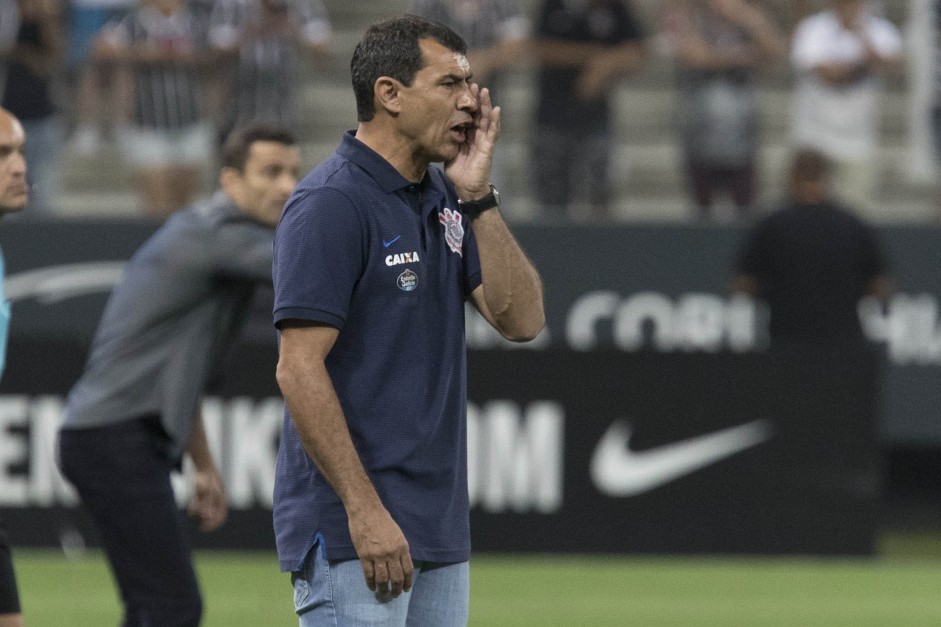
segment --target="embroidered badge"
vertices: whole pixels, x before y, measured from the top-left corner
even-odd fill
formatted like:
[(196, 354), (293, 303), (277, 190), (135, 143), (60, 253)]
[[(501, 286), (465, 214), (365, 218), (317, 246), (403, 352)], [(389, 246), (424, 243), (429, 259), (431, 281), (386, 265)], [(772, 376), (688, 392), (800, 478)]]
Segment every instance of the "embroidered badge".
[(407, 268), (402, 274), (400, 274), (397, 280), (397, 284), (400, 290), (407, 292), (413, 291), (417, 288), (418, 278), (417, 274)]
[(444, 225), (445, 231), (445, 239), (450, 249), (457, 254), (462, 255), (462, 251), (464, 231), (462, 224), (462, 214), (457, 211), (453, 211), (448, 208), (444, 208), (442, 213), (439, 213), (439, 221)]

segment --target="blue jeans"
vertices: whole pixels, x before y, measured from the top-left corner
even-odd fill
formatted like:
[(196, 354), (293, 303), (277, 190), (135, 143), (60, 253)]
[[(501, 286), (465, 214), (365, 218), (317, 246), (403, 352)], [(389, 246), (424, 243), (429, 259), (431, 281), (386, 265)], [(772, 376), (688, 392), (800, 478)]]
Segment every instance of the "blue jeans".
[(380, 598), (368, 589), (359, 560), (326, 561), (319, 543), (309, 554), (301, 571), (292, 573), (295, 609), (299, 617), (299, 627), (346, 626), (420, 627), (462, 627), (467, 624), (469, 608), (469, 563), (438, 564), (427, 562), (416, 562), (412, 589), (396, 598)]

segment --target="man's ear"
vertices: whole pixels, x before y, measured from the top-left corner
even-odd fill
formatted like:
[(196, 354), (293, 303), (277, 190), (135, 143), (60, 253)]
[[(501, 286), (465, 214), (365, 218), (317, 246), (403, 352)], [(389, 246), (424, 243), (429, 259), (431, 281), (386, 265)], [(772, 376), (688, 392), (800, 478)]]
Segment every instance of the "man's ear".
[(381, 108), (392, 115), (398, 114), (401, 110), (402, 105), (401, 100), (401, 93), (403, 86), (401, 82), (393, 78), (385, 76), (381, 76), (376, 81), (374, 87), (374, 96), (377, 108)]
[(240, 172), (234, 168), (228, 167), (224, 167), (220, 169), (219, 180), (219, 185), (223, 192), (224, 192), (231, 197), (234, 191), (234, 187), (241, 178)]

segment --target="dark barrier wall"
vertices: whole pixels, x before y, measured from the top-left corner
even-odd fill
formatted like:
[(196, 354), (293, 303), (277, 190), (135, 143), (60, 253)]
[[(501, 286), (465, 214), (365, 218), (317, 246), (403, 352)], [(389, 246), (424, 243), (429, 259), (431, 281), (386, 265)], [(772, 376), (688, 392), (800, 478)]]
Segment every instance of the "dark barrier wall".
[[(538, 354), (530, 352), (476, 351), (470, 357), (468, 460), (474, 548), (480, 551), (696, 552), (870, 554), (880, 493), (875, 427), (876, 354), (866, 347), (853, 349), (702, 355), (553, 350)], [(95, 534), (52, 465), (52, 445), (64, 388), (77, 373), (81, 362), (55, 356), (75, 354), (74, 345), (14, 343), (13, 350), (34, 355), (37, 365), (11, 370), (11, 392), (0, 396), (0, 411), (7, 426), (3, 455), (8, 466), (2, 477), (3, 517), (17, 543), (31, 545), (96, 541)], [(270, 498), (282, 406), (271, 377), (258, 376), (274, 370), (274, 351), (242, 345), (218, 379), (203, 409), (207, 430), (235, 507), (229, 524), (211, 535), (193, 533), (197, 546), (271, 548)], [(48, 376), (36, 376), (40, 364), (57, 364)]]
[[(580, 351), (600, 348), (667, 353), (713, 354), (725, 351), (748, 352), (762, 348), (763, 322), (750, 301), (727, 298), (726, 288), (744, 231), (738, 226), (635, 225), (615, 227), (516, 227), (518, 237), (543, 274), (546, 290), (548, 331), (523, 350), (567, 347)], [(0, 227), (0, 243), (7, 259), (8, 297), (14, 301), (13, 338), (60, 339), (88, 343), (107, 294), (125, 259), (155, 227), (131, 221), (50, 222), (11, 222)], [(889, 445), (941, 445), (941, 321), (941, 227), (881, 227), (880, 231), (898, 290), (887, 311), (863, 306), (864, 327), (888, 356), (880, 419), (880, 440)], [(469, 347), (479, 349), (505, 346), (477, 315), (469, 317)], [(272, 334), (263, 305), (250, 330), (253, 338), (267, 338)]]
[[(887, 311), (862, 306), (864, 324), (884, 356), (882, 407), (877, 411), (875, 366), (852, 355), (783, 356), (764, 351), (762, 316), (751, 301), (728, 298), (724, 291), (743, 232), (735, 227), (640, 226), (624, 227), (517, 228), (520, 240), (541, 270), (546, 284), (548, 329), (536, 342), (510, 352), (474, 313), (468, 316), (471, 373), (470, 450), (475, 546), (481, 550), (773, 551), (865, 553), (871, 547), (871, 507), (877, 495), (873, 447), (912, 443), (941, 444), (941, 387), (936, 384), (941, 356), (937, 301), (941, 292), (941, 230), (895, 228), (881, 230), (900, 291)], [(126, 258), (155, 227), (137, 222), (6, 223), (0, 231), (8, 272), (7, 293), (15, 305), (8, 368), (0, 390), (0, 509), (18, 543), (38, 544), (92, 536), (71, 495), (53, 470), (52, 443), (65, 392), (78, 375), (98, 316)], [(270, 546), (270, 488), (282, 407), (273, 381), (274, 355), (267, 305), (262, 301), (240, 349), (252, 358), (233, 356), (205, 408), (208, 429), (222, 463), (235, 510), (226, 530), (198, 540), (205, 546)], [(670, 466), (670, 450), (706, 460), (696, 469)], [(632, 455), (629, 450), (653, 452), (652, 456)]]

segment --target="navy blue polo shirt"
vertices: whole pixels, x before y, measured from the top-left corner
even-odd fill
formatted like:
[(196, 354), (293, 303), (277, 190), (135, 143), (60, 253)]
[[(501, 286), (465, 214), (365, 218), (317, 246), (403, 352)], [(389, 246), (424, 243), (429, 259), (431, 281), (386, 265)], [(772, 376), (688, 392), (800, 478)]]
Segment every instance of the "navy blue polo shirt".
[[(315, 168), (298, 186), (286, 206), (276, 233), (274, 248), (275, 325), (291, 319), (323, 322), (339, 329), (339, 336), (325, 363), (344, 411), (355, 447), (378, 493), (408, 541), (413, 559), (440, 562), (466, 561), (470, 556), (466, 453), (466, 373), (464, 302), (481, 282), (479, 258), (470, 223), (457, 210), (456, 192), (438, 168), (430, 168), (420, 185), (407, 181), (387, 161), (347, 132), (335, 154)], [(287, 408), (275, 476), (274, 525), (281, 570), (298, 570), (317, 537), (321, 540), (328, 559), (355, 559), (346, 513), (337, 495), (303, 450)]]

